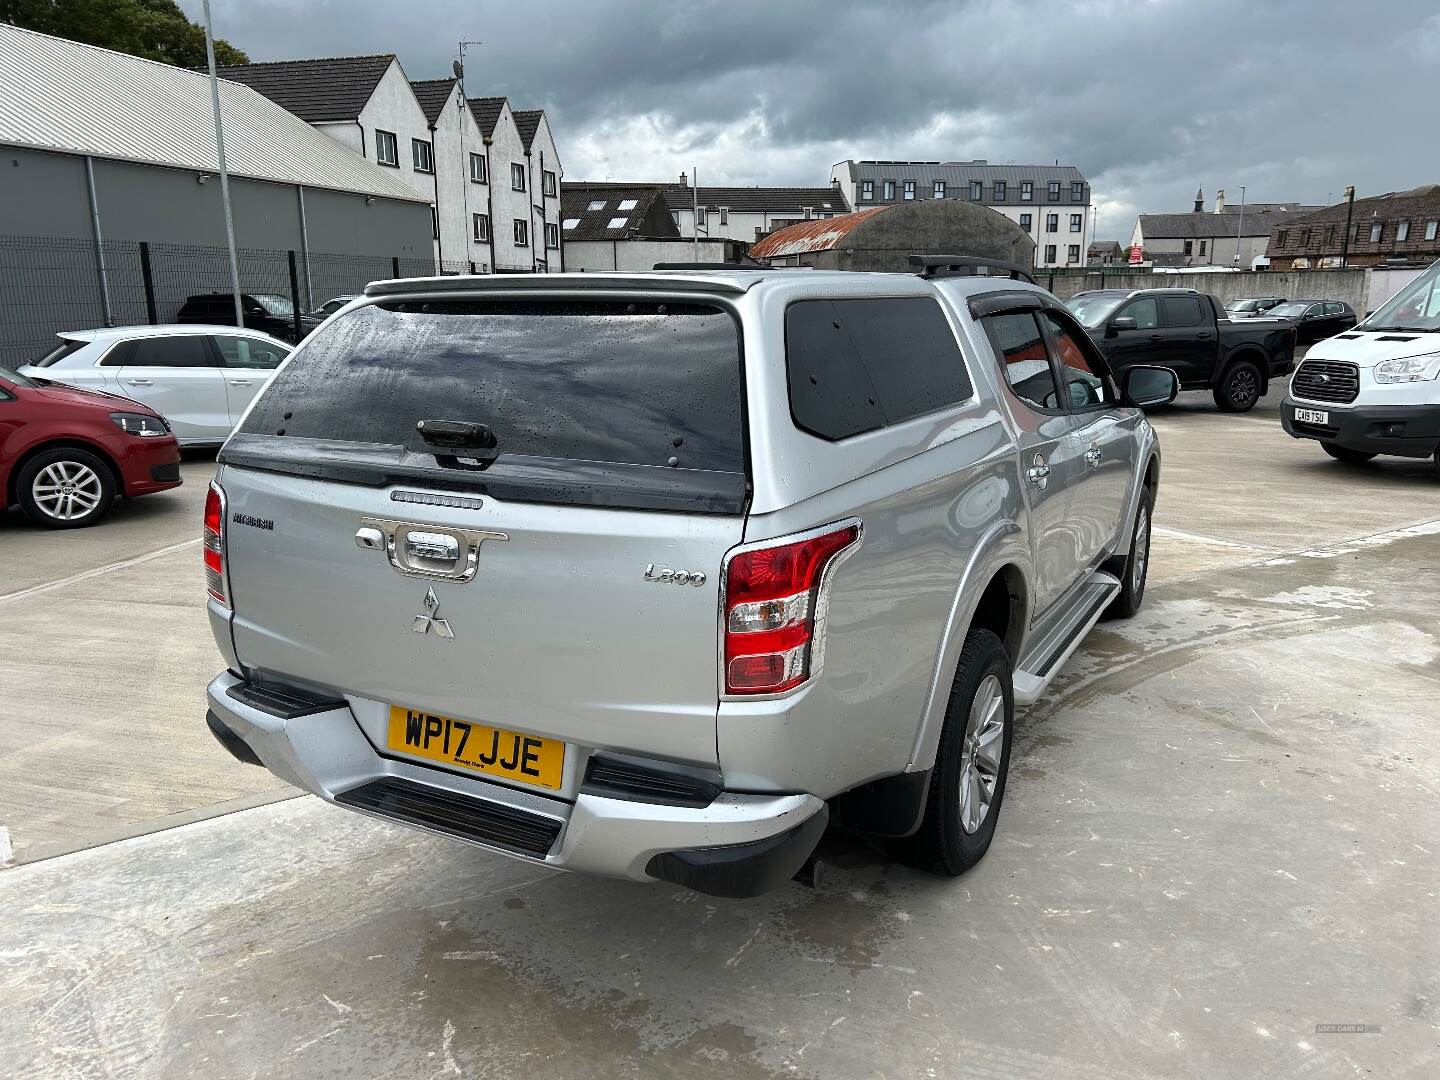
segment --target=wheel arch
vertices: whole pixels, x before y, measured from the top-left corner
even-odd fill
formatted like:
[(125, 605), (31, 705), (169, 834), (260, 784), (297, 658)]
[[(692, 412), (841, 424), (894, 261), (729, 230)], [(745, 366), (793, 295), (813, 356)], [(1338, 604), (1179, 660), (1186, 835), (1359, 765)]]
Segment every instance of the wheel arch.
[(1233, 367), (1241, 361), (1248, 361), (1254, 364), (1258, 370), (1261, 381), (1261, 396), (1268, 392), (1269, 372), (1268, 356), (1259, 344), (1247, 343), (1235, 347), (1226, 357), (1221, 367), (1219, 381), (1223, 382)]
[(13, 505), (18, 501), (19, 477), (28, 463), (40, 454), (55, 449), (68, 448), (84, 450), (98, 457), (106, 466), (113, 482), (116, 496), (124, 496), (124, 480), (118, 464), (104, 447), (81, 438), (68, 436), (41, 440), (21, 453), (12, 464), (7, 484), (6, 505)]

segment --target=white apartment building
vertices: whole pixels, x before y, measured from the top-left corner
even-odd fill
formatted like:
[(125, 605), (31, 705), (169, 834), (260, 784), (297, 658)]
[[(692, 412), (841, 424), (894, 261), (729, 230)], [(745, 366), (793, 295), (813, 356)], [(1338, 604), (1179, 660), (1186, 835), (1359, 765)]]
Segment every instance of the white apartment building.
[(505, 97), (466, 99), (456, 78), (409, 82), (395, 55), (381, 55), (249, 64), (220, 68), (220, 77), (242, 82), (376, 164), (396, 170), (403, 180), (432, 203), (435, 259), (442, 272), (545, 272), (563, 269), (563, 249), (559, 226), (560, 161), (544, 110), (513, 110)]
[(844, 160), (832, 166), (831, 181), (855, 210), (903, 202), (931, 199), (955, 199), (981, 203), (1013, 219), (1036, 243), (1035, 266), (1040, 269), (1084, 265), (1092, 214), (1090, 186), (1076, 167), (1057, 165), (992, 165), (983, 160), (964, 162), (866, 160)]

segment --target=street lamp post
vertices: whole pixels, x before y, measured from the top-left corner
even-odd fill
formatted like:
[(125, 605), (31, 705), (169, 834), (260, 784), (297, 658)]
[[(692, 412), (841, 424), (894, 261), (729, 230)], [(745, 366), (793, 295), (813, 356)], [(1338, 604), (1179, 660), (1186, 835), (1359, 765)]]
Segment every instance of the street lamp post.
[(1240, 252), (1243, 234), (1243, 226), (1245, 207), (1246, 188), (1245, 185), (1241, 185), (1242, 198), (1237, 229), (1237, 246), (1234, 260), (1238, 266), (1240, 259)]
[(1355, 190), (1353, 186), (1347, 186), (1344, 192), (1347, 200), (1347, 214), (1345, 230), (1342, 240), (1341, 269), (1348, 267), (1348, 253), (1351, 235)]
[(218, 166), (232, 289), (235, 323), (238, 328), (244, 325), (233, 223), (228, 181), (228, 171), (223, 139), (221, 111), (209, 0), (203, 0), (203, 8), (208, 70), (211, 84)]

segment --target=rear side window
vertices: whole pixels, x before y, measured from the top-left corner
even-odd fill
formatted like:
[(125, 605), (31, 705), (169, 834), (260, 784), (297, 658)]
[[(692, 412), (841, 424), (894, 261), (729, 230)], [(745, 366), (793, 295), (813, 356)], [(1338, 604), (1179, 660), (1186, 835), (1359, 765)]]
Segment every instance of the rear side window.
[(797, 301), (786, 311), (786, 351), (790, 406), (796, 426), (826, 439), (836, 440), (901, 422), (969, 399), (974, 391), (955, 337), (937, 302), (926, 296), (886, 299)]
[(331, 322), (311, 336), (293, 362), (277, 373), (241, 428), (244, 434), (337, 441), (403, 447), (414, 454), (435, 455), (415, 430), (421, 419), (487, 424), (496, 438), (497, 466), (511, 456), (744, 473), (739, 337), (736, 319), (719, 308), (700, 304), (620, 301), (470, 301), (397, 301), (362, 307)]
[[(128, 355), (116, 359), (125, 366), (181, 368), (211, 367), (215, 366), (202, 336), (166, 336), (141, 339), (131, 342)], [(104, 366), (113, 366), (108, 355)]]
[(1345, 311), (1345, 305), (1341, 303), (1325, 303), (1325, 310), (1326, 314), (1343, 314)]
[(1168, 327), (1186, 327), (1200, 325), (1203, 320), (1200, 299), (1194, 296), (1172, 296), (1161, 298), (1164, 314), (1164, 325)]
[(988, 316), (982, 322), (1002, 364), (1006, 380), (1011, 389), (1022, 401), (1036, 409), (1051, 411), (1060, 409), (1059, 392), (1043, 336), (1033, 312), (1026, 311)]
[(85, 347), (86, 342), (80, 340), (62, 339), (58, 345), (39, 359), (33, 362), (34, 366), (42, 368), (51, 366), (80, 349)]

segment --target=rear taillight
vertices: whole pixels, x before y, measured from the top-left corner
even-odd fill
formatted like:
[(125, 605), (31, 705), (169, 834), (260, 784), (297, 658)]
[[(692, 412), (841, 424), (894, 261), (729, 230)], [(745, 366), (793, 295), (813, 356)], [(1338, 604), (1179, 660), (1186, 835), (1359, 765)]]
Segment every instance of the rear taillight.
[(862, 533), (859, 521), (832, 526), (792, 542), (743, 550), (728, 558), (723, 606), (724, 691), (731, 695), (775, 694), (797, 688), (818, 672), (822, 655), (827, 586), (837, 565), (857, 547)]
[(208, 594), (221, 603), (229, 605), (225, 587), (224, 546), (224, 499), (222, 490), (212, 481), (207, 493), (204, 511), (203, 542), (203, 557)]

